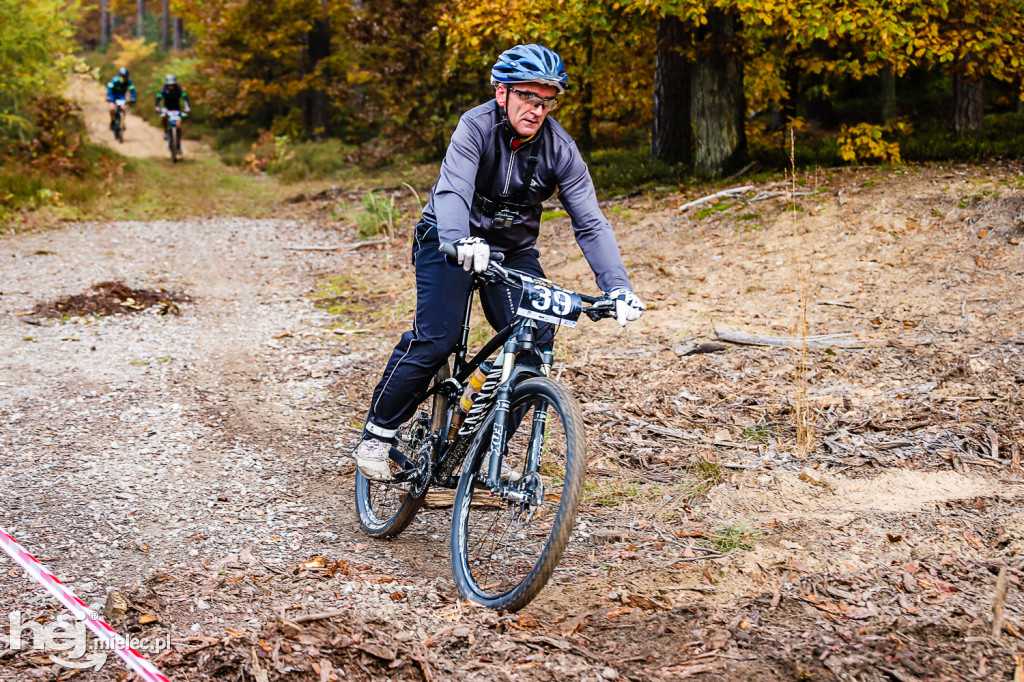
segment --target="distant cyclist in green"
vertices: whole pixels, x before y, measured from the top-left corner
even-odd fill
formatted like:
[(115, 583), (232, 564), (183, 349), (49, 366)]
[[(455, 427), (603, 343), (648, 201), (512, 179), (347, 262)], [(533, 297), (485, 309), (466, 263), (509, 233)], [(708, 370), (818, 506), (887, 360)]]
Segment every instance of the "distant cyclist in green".
[(118, 73), (108, 83), (106, 89), (106, 98), (110, 105), (110, 130), (116, 130), (116, 122), (117, 108), (116, 101), (120, 99), (126, 101), (126, 103), (134, 103), (137, 97), (134, 86), (129, 76), (129, 72), (127, 68), (121, 67)]
[[(161, 115), (164, 131), (164, 139), (168, 138), (168, 126), (167, 111), (178, 111), (185, 115), (190, 114), (190, 102), (187, 94), (178, 83), (175, 74), (166, 74), (164, 87), (156, 96), (156, 112)], [(181, 122), (179, 120), (179, 144), (176, 152), (181, 154), (180, 140), (183, 133)]]

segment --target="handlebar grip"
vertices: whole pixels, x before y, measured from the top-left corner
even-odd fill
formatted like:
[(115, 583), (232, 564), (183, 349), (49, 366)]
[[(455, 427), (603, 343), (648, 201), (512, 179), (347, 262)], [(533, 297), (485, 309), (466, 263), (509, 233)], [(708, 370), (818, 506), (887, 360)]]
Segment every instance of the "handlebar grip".
[(444, 242), (441, 242), (439, 246), (441, 253), (450, 259), (454, 260), (457, 256), (457, 251), (456, 247), (452, 244)]
[[(456, 265), (457, 263), (457, 249), (452, 243), (441, 242), (439, 245), (439, 250), (448, 260), (449, 264)], [(497, 263), (501, 263), (504, 259), (504, 254), (492, 251), (490, 254), (490, 261)]]

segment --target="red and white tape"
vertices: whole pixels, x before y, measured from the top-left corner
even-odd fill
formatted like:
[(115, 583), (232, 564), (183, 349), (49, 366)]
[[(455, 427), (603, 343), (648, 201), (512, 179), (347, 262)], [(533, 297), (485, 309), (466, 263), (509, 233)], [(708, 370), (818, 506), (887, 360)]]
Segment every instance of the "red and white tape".
[(0, 528), (0, 547), (34, 579), (42, 585), (66, 607), (80, 621), (84, 620), (89, 629), (123, 660), (134, 671), (146, 682), (171, 682), (156, 667), (138, 652), (129, 646), (127, 641), (104, 621), (95, 617), (86, 604), (52, 574), (45, 570), (42, 564), (30, 554), (10, 535)]

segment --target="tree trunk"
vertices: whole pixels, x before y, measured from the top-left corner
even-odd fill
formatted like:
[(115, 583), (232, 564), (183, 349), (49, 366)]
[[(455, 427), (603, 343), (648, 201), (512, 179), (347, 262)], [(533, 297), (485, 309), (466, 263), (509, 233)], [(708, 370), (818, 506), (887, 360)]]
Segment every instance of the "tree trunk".
[(326, 75), (322, 61), (330, 57), (331, 34), (326, 0), (322, 0), (322, 15), (314, 21), (307, 37), (306, 62), (304, 66), (305, 73), (313, 75), (313, 85), (305, 91), (305, 107), (307, 132), (313, 139), (322, 139), (326, 134), (329, 121)]
[(983, 83), (981, 79), (971, 80), (961, 74), (955, 74), (953, 81), (953, 119), (952, 124), (953, 130), (958, 137), (970, 133), (977, 133), (982, 129), (983, 121)]
[(890, 67), (882, 71), (881, 76), (881, 115), (883, 124), (897, 116), (896, 97), (896, 91), (895, 87), (896, 79), (893, 69)]
[(136, 14), (136, 36), (141, 39), (144, 38), (144, 10), (145, 0), (136, 0), (137, 9)]
[(106, 48), (110, 41), (109, 23), (108, 4), (108, 0), (100, 0), (100, 33), (99, 42), (101, 48)]
[(785, 95), (772, 113), (771, 122), (771, 130), (778, 130), (790, 126), (790, 122), (797, 117), (797, 102), (800, 96), (800, 69), (792, 64), (792, 58), (790, 66), (786, 67), (784, 72), (785, 82)]
[(690, 84), (692, 63), (682, 54), (684, 43), (689, 36), (687, 30), (677, 16), (667, 16), (658, 21), (657, 36), (651, 151), (652, 157), (673, 164), (681, 163), (689, 167), (692, 163), (693, 133), (690, 118)]
[(745, 133), (745, 108), (741, 59), (738, 46), (735, 41), (735, 17), (718, 9), (712, 9), (708, 14), (708, 24), (699, 30), (697, 44), (705, 46), (705, 53), (699, 56), (693, 71), (691, 113), (694, 123), (695, 173), (709, 177), (719, 177), (738, 169), (748, 160)]
[[(808, 95), (806, 106), (807, 119), (819, 122), (825, 128), (831, 128), (835, 122), (835, 114), (831, 99), (825, 93), (826, 77), (822, 72), (807, 75), (805, 91)], [(833, 61), (836, 57), (836, 50), (821, 40), (815, 40), (810, 48), (813, 52), (826, 61)]]
[(183, 19), (180, 17), (174, 17), (173, 44), (173, 50), (177, 52), (181, 52), (183, 45), (183, 32), (184, 34)]
[(160, 28), (161, 32), (161, 49), (165, 52), (167, 52), (169, 48), (170, 19), (169, 0), (161, 0), (161, 24)]

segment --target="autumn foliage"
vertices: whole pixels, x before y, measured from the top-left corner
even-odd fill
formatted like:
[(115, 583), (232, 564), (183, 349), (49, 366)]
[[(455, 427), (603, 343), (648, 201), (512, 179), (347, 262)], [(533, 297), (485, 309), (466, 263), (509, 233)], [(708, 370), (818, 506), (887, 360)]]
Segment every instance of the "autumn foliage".
[[(1024, 48), (1023, 0), (916, 0), (822, 3), (815, 0), (629, 0), (590, 2), (582, 0), (474, 0), (467, 2), (388, 0), (373, 3), (303, 0), (266, 0), (256, 3), (210, 3), (203, 0), (177, 0), (205, 69), (202, 94), (225, 120), (245, 120), (277, 135), (296, 137), (337, 137), (355, 143), (384, 137), (397, 147), (440, 153), (460, 111), (490, 96), (486, 80), (497, 53), (515, 43), (537, 42), (559, 51), (568, 66), (573, 87), (556, 116), (586, 149), (648, 140), (652, 115), (659, 106), (687, 140), (681, 160), (714, 174), (746, 157), (742, 121), (769, 118), (768, 127), (780, 131), (799, 116), (854, 131), (867, 124), (872, 131), (897, 130), (885, 120), (897, 113), (892, 84), (911, 73), (925, 72), (934, 81), (952, 83), (949, 108), (952, 127), (966, 131), (980, 128), (982, 84), (992, 83), (1011, 99), (1019, 98)], [(877, 111), (861, 120), (828, 120), (849, 84), (876, 78), (880, 84)], [(860, 158), (899, 159), (898, 143), (890, 139), (881, 151), (874, 133), (845, 138), (862, 141)], [(657, 78), (689, 84), (690, 94), (674, 102), (654, 97)], [(659, 42), (658, 26), (669, 20), (679, 27), (670, 46)], [(680, 56), (674, 72), (660, 74), (659, 52)], [(739, 135), (707, 138), (733, 120), (741, 121)], [(875, 148), (862, 143), (875, 138)]]
[[(795, 125), (841, 138), (843, 159), (899, 161), (901, 139), (922, 128), (918, 123), (942, 119), (957, 136), (981, 131), (985, 112), (1013, 110), (1021, 100), (1024, 63), (1024, 0), (856, 0), (831, 4), (813, 0), (425, 0), (256, 0), (249, 2), (213, 2), (209, 0), (111, 0), (105, 7), (139, 35), (167, 12), (184, 20), (190, 70), (189, 94), (211, 112), (216, 129), (245, 131), (249, 138), (332, 139), (361, 148), (362, 157), (379, 162), (399, 150), (441, 155), (460, 112), (491, 96), (487, 73), (497, 54), (513, 44), (531, 42), (552, 46), (566, 61), (572, 86), (555, 115), (585, 150), (649, 144), (655, 157), (711, 175), (726, 174), (747, 160), (747, 142), (776, 144)], [(69, 26), (78, 15), (76, 7), (62, 0), (0, 1), (4, 16), (13, 16), (21, 38), (0, 36), (0, 56), (15, 66), (13, 79), (0, 80), (0, 104), (4, 104), (0, 127), (9, 136), (30, 126), (24, 94), (52, 87), (52, 70), (18, 69), (65, 53)], [(115, 35), (122, 58), (145, 59), (154, 46), (146, 39)], [(87, 0), (85, 9), (94, 17), (99, 0)], [(913, 128), (891, 122), (898, 117), (913, 119)]]

